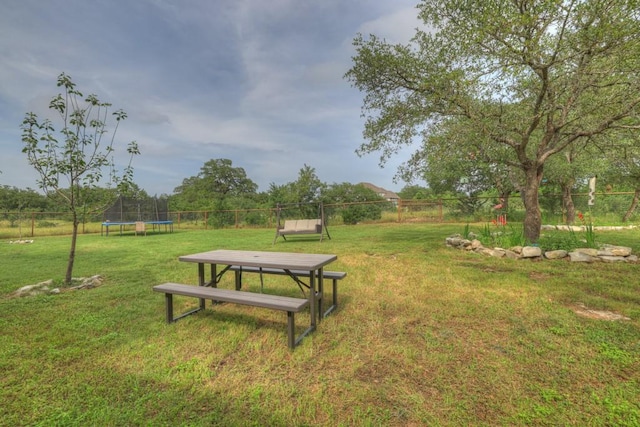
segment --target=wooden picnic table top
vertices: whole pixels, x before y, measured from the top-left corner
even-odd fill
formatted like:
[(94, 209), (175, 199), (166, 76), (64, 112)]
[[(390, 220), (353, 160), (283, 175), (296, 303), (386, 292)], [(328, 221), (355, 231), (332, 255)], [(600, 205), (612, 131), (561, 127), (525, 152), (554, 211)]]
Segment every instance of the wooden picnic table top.
[(330, 263), (336, 260), (338, 256), (331, 254), (320, 254), (277, 252), (234, 250), (228, 250), (221, 249), (211, 251), (181, 256), (179, 257), (179, 261), (205, 264), (218, 264), (285, 269), (294, 269), (310, 271), (317, 270)]

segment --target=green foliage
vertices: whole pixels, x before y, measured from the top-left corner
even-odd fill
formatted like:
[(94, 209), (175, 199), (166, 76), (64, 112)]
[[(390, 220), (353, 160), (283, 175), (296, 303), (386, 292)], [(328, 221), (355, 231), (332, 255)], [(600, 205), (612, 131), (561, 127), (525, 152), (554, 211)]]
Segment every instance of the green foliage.
[(471, 224), (467, 223), (464, 228), (463, 230), (462, 237), (465, 239), (469, 239), (470, 237), (470, 233), (471, 233), (470, 229), (470, 225)]
[(358, 35), (353, 41), (356, 51), (352, 67), (344, 76), (364, 94), (363, 114), (366, 118), (364, 133), (366, 141), (356, 150), (360, 155), (379, 152), (383, 162), (397, 153), (400, 147), (412, 146), (421, 138), (414, 154), (401, 170), (403, 176), (427, 176), (431, 188), (439, 187), (468, 194), (494, 186), (503, 194), (516, 188), (522, 193), (526, 211), (524, 229), (527, 240), (538, 241), (541, 223), (538, 194), (546, 163), (556, 156), (565, 156), (573, 163), (559, 162), (553, 169), (571, 174), (552, 178), (567, 188), (578, 173), (596, 165), (589, 160), (580, 163), (574, 155), (590, 144), (599, 144), (599, 149), (606, 152), (619, 149), (619, 145), (611, 143), (625, 130), (633, 131), (639, 124), (636, 95), (640, 90), (640, 76), (636, 71), (640, 54), (640, 27), (637, 20), (637, 2), (633, 0), (612, 2), (586, 1), (575, 2), (549, 1), (527, 3), (526, 7), (514, 1), (474, 1), (461, 3), (456, 0), (423, 0), (418, 5), (419, 17), (424, 23), (410, 43), (393, 45), (375, 35)]
[(398, 194), (399, 197), (404, 200), (420, 200), (429, 199), (434, 197), (434, 191), (429, 188), (422, 187), (417, 185), (406, 185)]
[(457, 197), (457, 207), (460, 214), (465, 215), (471, 215), (479, 211), (483, 205), (486, 201), (475, 196), (478, 195), (468, 195), (462, 194)]
[(588, 222), (583, 213), (578, 212), (578, 217), (583, 226), (584, 232), (586, 247), (591, 248), (597, 248), (596, 237), (594, 227), (592, 222), (590, 219)]
[(541, 235), (538, 243), (543, 251), (562, 250), (571, 251), (582, 246), (574, 232), (570, 230), (571, 231), (562, 231), (546, 232)]
[(376, 220), (381, 219), (382, 209), (379, 205), (369, 204), (360, 204), (356, 205), (350, 205), (342, 209), (341, 211), (344, 224), (353, 225), (366, 220)]
[(292, 215), (298, 218), (316, 218), (318, 215), (318, 203), (326, 199), (324, 195), (327, 185), (319, 179), (314, 168), (306, 164), (299, 171), (297, 180), (280, 186), (276, 185), (272, 183), (269, 191), (269, 200), (272, 207), (279, 205), (291, 205), (298, 212)]
[(8, 212), (25, 211), (43, 211), (47, 209), (49, 205), (48, 199), (44, 196), (31, 189), (22, 189), (5, 185), (0, 185), (0, 211)]
[(592, 223), (587, 221), (582, 213), (578, 211), (578, 217), (581, 223), (581, 230), (577, 231), (572, 227), (568, 227), (568, 230), (547, 231), (542, 234), (539, 241), (539, 246), (545, 250), (565, 250), (570, 251), (579, 248), (598, 248), (599, 244), (596, 239), (596, 233)]
[(242, 207), (244, 200), (251, 200), (256, 194), (258, 186), (252, 180), (248, 178), (244, 169), (240, 167), (234, 167), (230, 159), (211, 159), (202, 166), (198, 175), (184, 179), (181, 185), (174, 190), (174, 194), (169, 198), (173, 210), (213, 210), (237, 208)]
[(348, 183), (334, 184), (327, 187), (323, 195), (323, 199), (326, 204), (333, 204), (332, 208), (326, 208), (325, 213), (329, 216), (339, 213), (342, 217), (344, 224), (356, 224), (363, 221), (381, 219), (384, 205), (377, 202), (385, 200), (374, 191), (360, 184), (355, 185)]
[[(498, 220), (493, 220), (491, 224), (484, 224), (480, 231), (478, 239), (486, 247), (498, 247), (507, 249), (516, 246), (522, 246), (526, 244), (526, 241), (522, 227), (514, 227), (513, 224), (508, 224), (504, 217), (498, 217)], [(464, 229), (464, 233), (468, 235), (469, 233), (469, 225), (467, 224)]]

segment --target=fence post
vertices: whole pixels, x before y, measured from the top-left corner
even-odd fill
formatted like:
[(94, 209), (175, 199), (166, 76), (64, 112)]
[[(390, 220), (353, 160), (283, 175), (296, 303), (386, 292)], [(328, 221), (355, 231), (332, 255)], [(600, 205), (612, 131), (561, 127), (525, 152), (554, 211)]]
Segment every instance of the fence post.
[(401, 213), (403, 200), (399, 198), (397, 206), (398, 221), (399, 223), (402, 222), (402, 218)]
[(31, 214), (31, 237), (33, 237), (35, 236), (34, 231), (35, 233), (35, 214), (33, 211)]

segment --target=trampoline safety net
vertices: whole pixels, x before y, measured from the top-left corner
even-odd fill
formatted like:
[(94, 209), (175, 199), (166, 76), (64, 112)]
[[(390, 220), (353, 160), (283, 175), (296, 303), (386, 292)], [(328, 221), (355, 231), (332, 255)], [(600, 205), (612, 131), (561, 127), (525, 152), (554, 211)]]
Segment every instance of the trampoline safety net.
[(104, 211), (104, 221), (117, 222), (154, 221), (168, 221), (168, 201), (165, 199), (150, 198), (144, 199), (136, 199), (119, 197), (114, 204)]

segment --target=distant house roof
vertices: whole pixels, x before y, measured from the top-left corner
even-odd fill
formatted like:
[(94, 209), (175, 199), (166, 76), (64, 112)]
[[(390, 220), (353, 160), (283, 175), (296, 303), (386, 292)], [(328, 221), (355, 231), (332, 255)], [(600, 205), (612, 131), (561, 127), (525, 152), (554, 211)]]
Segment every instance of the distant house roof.
[(396, 201), (400, 199), (400, 197), (395, 193), (391, 191), (385, 189), (381, 187), (376, 186), (370, 183), (363, 182), (359, 184), (363, 186), (372, 190), (382, 197), (388, 201)]

